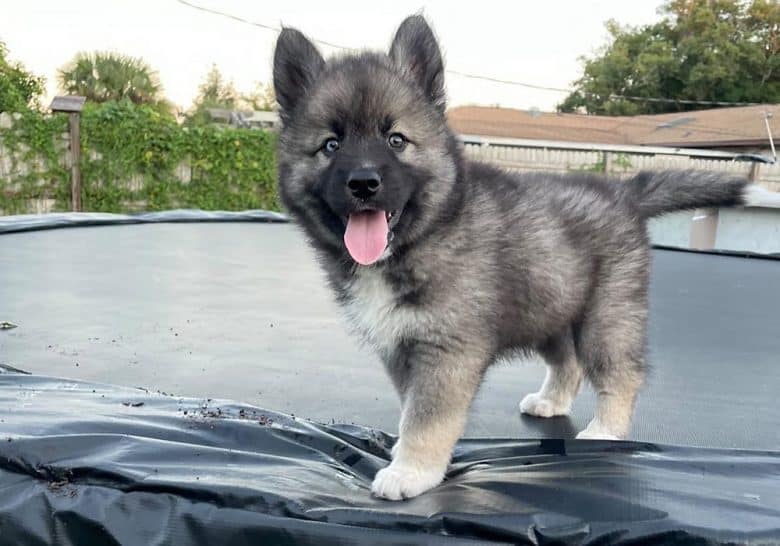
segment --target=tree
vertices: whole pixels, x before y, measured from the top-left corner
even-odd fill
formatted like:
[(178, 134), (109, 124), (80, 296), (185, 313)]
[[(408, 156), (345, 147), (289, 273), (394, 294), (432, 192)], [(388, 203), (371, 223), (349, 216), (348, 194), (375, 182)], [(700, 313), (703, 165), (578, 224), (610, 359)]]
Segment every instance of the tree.
[(210, 122), (210, 118), (207, 113), (207, 109), (220, 109), (245, 112), (254, 111), (272, 110), (276, 102), (272, 86), (257, 82), (250, 92), (241, 94), (237, 91), (232, 81), (227, 81), (217, 67), (213, 65), (198, 88), (198, 94), (195, 99), (187, 117), (187, 124), (192, 125), (198, 125)]
[(234, 110), (239, 100), (239, 95), (232, 82), (227, 82), (215, 64), (211, 68), (198, 88), (198, 92), (188, 113), (185, 121), (187, 125), (205, 125), (211, 120), (206, 110), (214, 108), (230, 110)]
[(272, 85), (268, 84), (264, 84), (257, 82), (252, 90), (248, 93), (241, 95), (239, 106), (242, 110), (263, 111), (269, 111), (273, 110), (276, 103), (275, 93)]
[(58, 72), (61, 90), (69, 94), (85, 96), (87, 100), (99, 103), (113, 101), (128, 100), (136, 104), (145, 104), (168, 109), (170, 105), (162, 98), (162, 88), (157, 73), (142, 59), (111, 52), (78, 53), (71, 62)]
[(44, 79), (27, 71), (21, 63), (8, 61), (8, 47), (0, 40), (0, 112), (17, 112), (40, 106), (38, 102), (44, 90)]
[(588, 114), (627, 115), (672, 112), (713, 107), (705, 104), (649, 101), (627, 97), (664, 98), (678, 100), (771, 103), (780, 103), (780, 4), (775, 0), (668, 0), (659, 10), (663, 17), (660, 22), (640, 27), (623, 27), (612, 19), (605, 24), (611, 37), (609, 42), (595, 57), (582, 59), (584, 65), (583, 76), (574, 83), (575, 90), (558, 107), (559, 111), (568, 112), (584, 109)]
[(195, 108), (220, 108), (231, 109), (235, 108), (239, 100), (239, 95), (232, 82), (226, 81), (219, 70), (216, 65), (212, 65), (203, 82), (199, 87), (199, 92), (194, 101)]

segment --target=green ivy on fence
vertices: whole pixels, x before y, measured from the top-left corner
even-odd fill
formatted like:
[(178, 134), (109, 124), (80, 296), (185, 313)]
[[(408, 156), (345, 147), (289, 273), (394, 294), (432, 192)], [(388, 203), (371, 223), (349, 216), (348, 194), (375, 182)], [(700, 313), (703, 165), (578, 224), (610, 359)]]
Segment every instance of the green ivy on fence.
[[(87, 211), (126, 212), (175, 208), (196, 208), (212, 210), (280, 209), (276, 190), (275, 135), (266, 131), (210, 126), (186, 128), (150, 107), (119, 102), (86, 106), (81, 119), (81, 160), (83, 208)], [(69, 210), (70, 174), (65, 162), (67, 119), (62, 115), (46, 116), (36, 112), (22, 113), (10, 129), (0, 129), (0, 144), (14, 164), (11, 170), (15, 174), (0, 179), (0, 207), (6, 214), (26, 212), (31, 199), (55, 199), (55, 210)]]
[(9, 169), (12, 175), (5, 177), (0, 176), (0, 210), (7, 214), (28, 212), (28, 201), (48, 197), (55, 198), (58, 202), (69, 198), (70, 175), (64, 167), (63, 155), (66, 145), (61, 135), (67, 130), (67, 118), (63, 116), (45, 117), (37, 112), (28, 110), (14, 115), (12, 128), (0, 128), (0, 148), (4, 148), (4, 161), (10, 162)]

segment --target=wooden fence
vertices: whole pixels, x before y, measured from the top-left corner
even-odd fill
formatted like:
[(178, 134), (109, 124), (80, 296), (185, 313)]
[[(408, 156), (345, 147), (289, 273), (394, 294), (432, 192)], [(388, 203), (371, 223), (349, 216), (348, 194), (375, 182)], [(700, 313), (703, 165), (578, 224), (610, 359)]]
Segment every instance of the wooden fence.
[(780, 164), (771, 164), (725, 159), (708, 159), (679, 155), (651, 154), (623, 151), (559, 149), (514, 145), (483, 143), (478, 144), (466, 143), (464, 146), (467, 157), (475, 160), (487, 162), (512, 170), (521, 171), (564, 172), (583, 170), (608, 173), (619, 177), (630, 176), (642, 170), (683, 169), (709, 170), (743, 175), (751, 178), (768, 190), (780, 192)]

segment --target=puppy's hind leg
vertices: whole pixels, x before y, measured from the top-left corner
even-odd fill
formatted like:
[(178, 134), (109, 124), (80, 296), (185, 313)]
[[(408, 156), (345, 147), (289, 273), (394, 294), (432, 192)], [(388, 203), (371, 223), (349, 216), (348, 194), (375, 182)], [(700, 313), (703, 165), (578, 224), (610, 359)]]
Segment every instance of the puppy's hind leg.
[(624, 261), (608, 270), (602, 285), (596, 289), (590, 305), (585, 314), (576, 342), (578, 356), (597, 395), (597, 404), (594, 418), (584, 430), (576, 436), (580, 439), (622, 439), (628, 436), (637, 395), (645, 376), (646, 329), (647, 315), (647, 263), (646, 250), (637, 257), (628, 255)]
[(588, 376), (597, 394), (597, 403), (595, 416), (584, 430), (577, 435), (577, 439), (595, 439), (614, 440), (627, 438), (637, 394), (644, 378), (644, 362), (642, 357), (631, 357), (625, 354), (617, 353), (614, 357), (605, 355), (606, 367), (602, 370), (592, 369)]
[(579, 391), (584, 373), (577, 360), (571, 329), (567, 329), (564, 334), (552, 338), (539, 348), (539, 353), (544, 357), (547, 367), (546, 377), (539, 391), (525, 396), (519, 405), (522, 413), (539, 417), (548, 417), (568, 415), (573, 401)]

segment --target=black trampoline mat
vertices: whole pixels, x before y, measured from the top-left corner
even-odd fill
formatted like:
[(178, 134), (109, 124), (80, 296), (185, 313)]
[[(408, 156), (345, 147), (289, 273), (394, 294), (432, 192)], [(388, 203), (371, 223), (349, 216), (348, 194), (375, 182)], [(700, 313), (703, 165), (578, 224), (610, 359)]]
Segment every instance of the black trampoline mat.
[[(18, 329), (0, 331), (0, 363), (37, 374), (111, 383), (198, 398), (228, 398), (325, 423), (354, 423), (395, 432), (399, 405), (379, 362), (346, 333), (345, 324), (302, 237), (291, 224), (242, 223), (109, 225), (0, 235), (0, 319), (18, 324)], [(780, 388), (780, 261), (662, 250), (653, 251), (649, 361), (654, 369), (638, 402), (632, 439), (643, 442), (726, 448), (776, 449), (780, 447), (778, 395)], [(522, 396), (539, 388), (545, 371), (539, 360), (502, 363), (490, 371), (472, 410), (467, 431), (468, 437), (571, 438), (592, 416), (593, 396), (586, 390), (576, 402), (571, 418), (543, 420), (520, 415), (517, 405)]]

